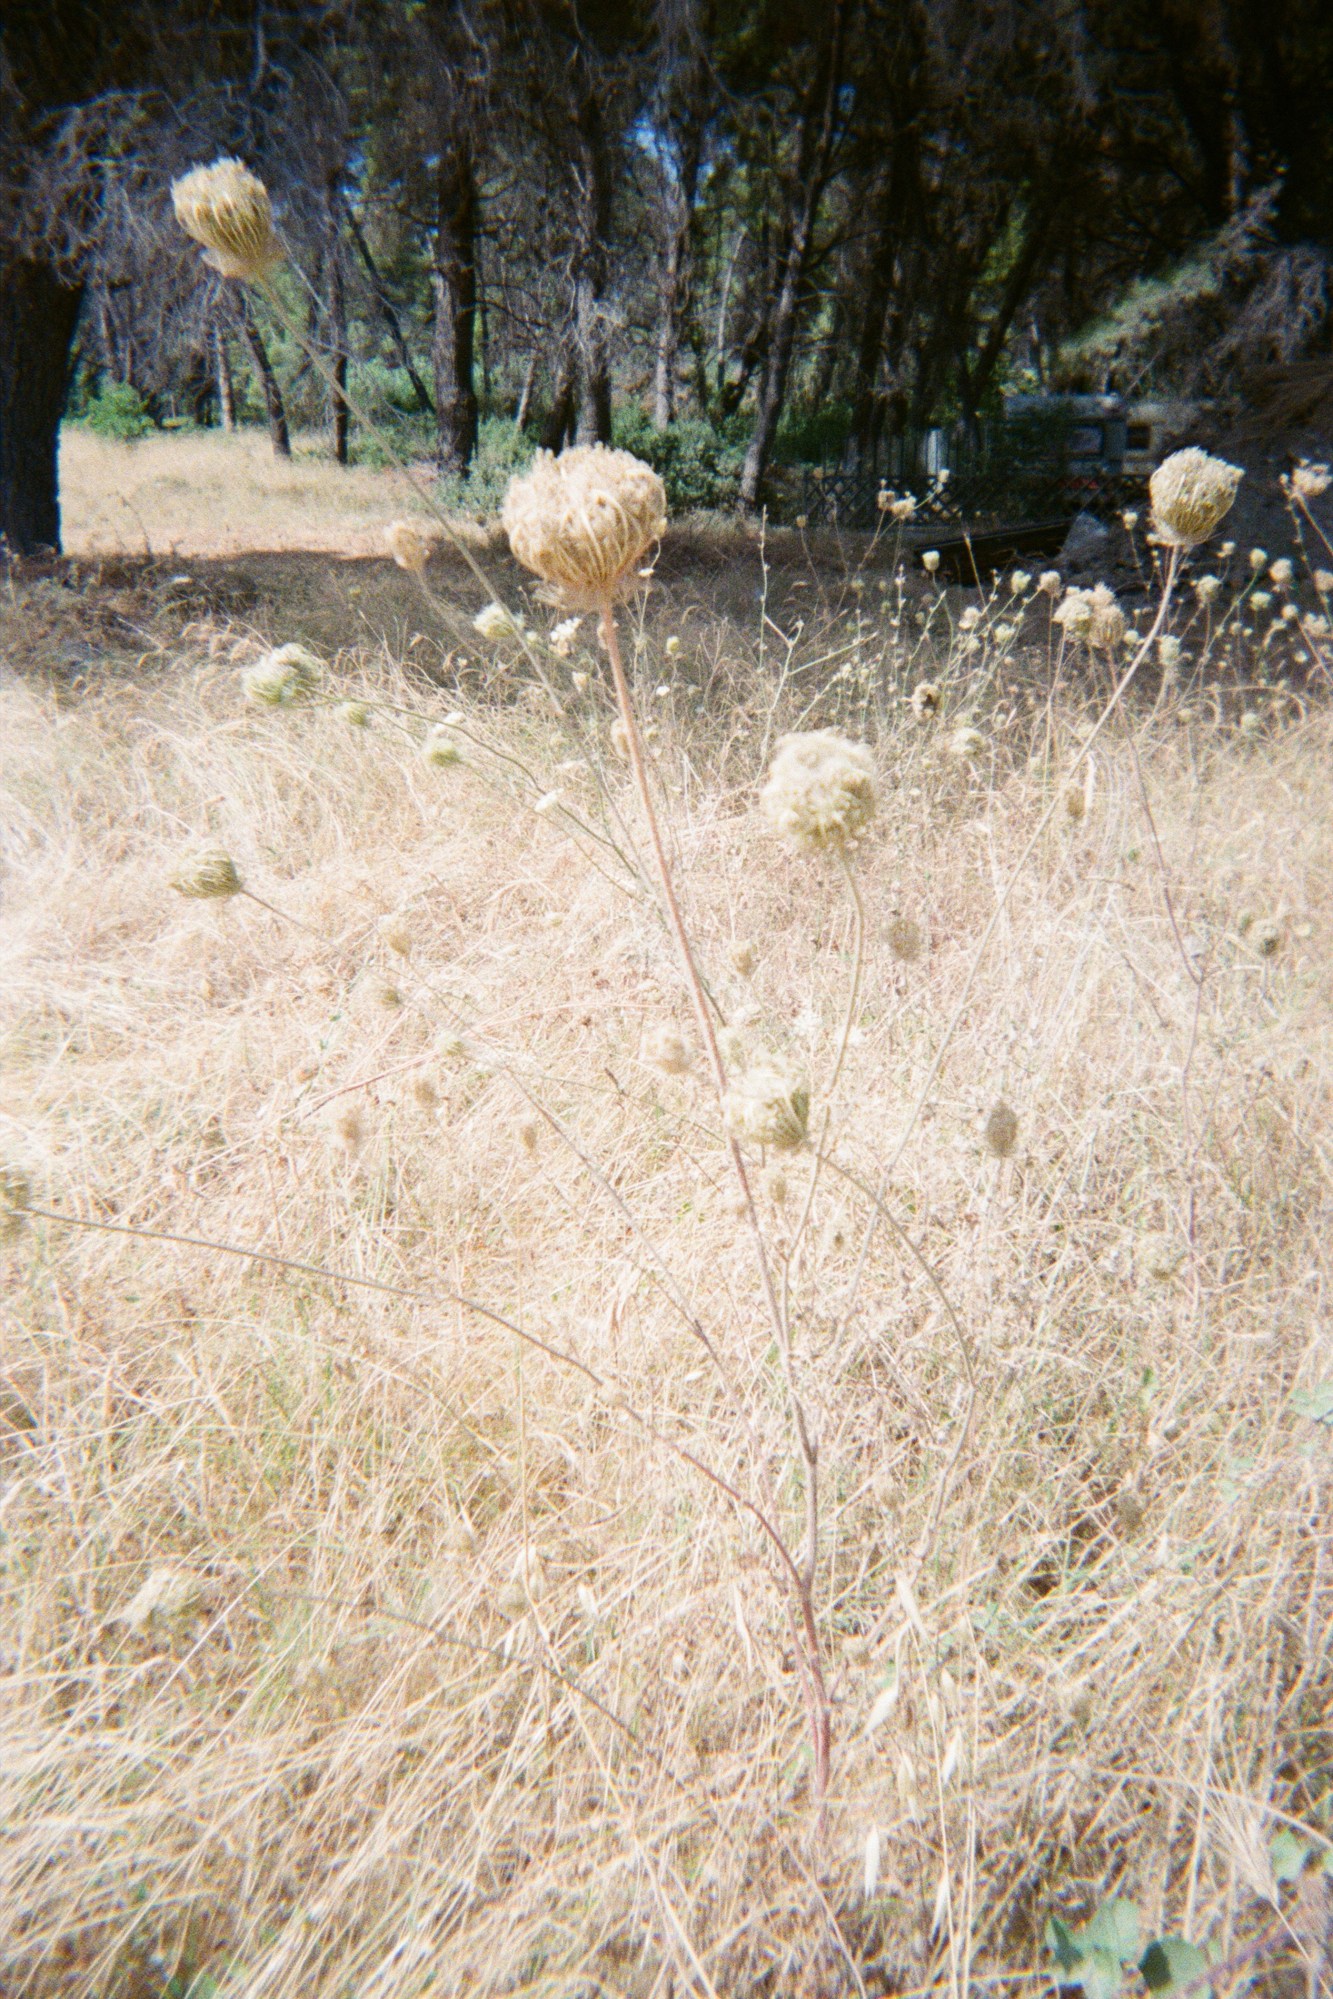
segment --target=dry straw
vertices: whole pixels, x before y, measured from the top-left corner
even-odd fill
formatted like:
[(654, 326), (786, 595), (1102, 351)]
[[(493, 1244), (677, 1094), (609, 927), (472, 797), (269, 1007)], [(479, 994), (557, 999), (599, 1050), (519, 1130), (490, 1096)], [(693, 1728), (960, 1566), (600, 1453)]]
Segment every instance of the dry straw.
[(173, 184), (172, 197), (176, 217), (187, 234), (206, 248), (205, 262), (228, 278), (254, 281), (266, 279), (283, 259), (283, 250), (275, 232), (269, 196), (264, 184), (237, 159), (221, 158), (211, 165), (198, 167)]
[(761, 794), (761, 804), (774, 829), (792, 843), (809, 851), (843, 848), (861, 834), (874, 816), (876, 805), (874, 759), (866, 745), (852, 741), (831, 729), (785, 735), (780, 738), (767, 782)]
[(599, 445), (573, 448), (557, 457), (541, 451), (528, 474), (510, 483), (501, 517), (515, 558), (555, 590), (569, 608), (603, 610), (608, 603), (628, 593), (645, 558), (666, 529), (666, 489), (655, 471), (628, 453)]
[(1194, 446), (1171, 454), (1151, 475), (1149, 486), (1154, 531), (1158, 540), (1173, 548), (1192, 549), (1211, 537), (1231, 508), (1243, 473), (1241, 469)]

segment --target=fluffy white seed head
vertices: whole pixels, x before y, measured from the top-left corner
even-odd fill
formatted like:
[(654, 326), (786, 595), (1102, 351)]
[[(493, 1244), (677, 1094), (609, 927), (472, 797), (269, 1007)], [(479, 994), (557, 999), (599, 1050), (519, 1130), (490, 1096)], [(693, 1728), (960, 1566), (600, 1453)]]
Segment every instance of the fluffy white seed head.
[(809, 1090), (804, 1078), (775, 1058), (767, 1058), (753, 1063), (732, 1077), (723, 1098), (723, 1117), (728, 1135), (743, 1143), (770, 1146), (779, 1151), (797, 1149), (807, 1137), (809, 1114)]
[(200, 166), (172, 184), (172, 198), (176, 217), (187, 234), (206, 248), (205, 262), (226, 277), (247, 280), (265, 279), (284, 257), (274, 229), (270, 199), (264, 184), (237, 159), (220, 158), (209, 166)]
[(1194, 588), (1200, 603), (1206, 606), (1215, 602), (1221, 592), (1221, 579), (1215, 576), (1205, 574), (1195, 581)]
[(514, 639), (520, 636), (520, 628), (510, 612), (498, 602), (492, 602), (483, 608), (473, 620), (473, 625), (478, 634), (489, 642), (496, 643)]
[(339, 716), (347, 726), (360, 729), (369, 728), (372, 718), (372, 709), (363, 701), (349, 700), (339, 703), (337, 711)]
[(858, 837), (874, 816), (877, 804), (873, 758), (867, 746), (852, 741), (831, 729), (789, 734), (780, 738), (768, 781), (761, 794), (761, 804), (774, 829), (796, 845), (813, 851), (844, 845)]
[(937, 550), (928, 550), (922, 554), (921, 559), (922, 567), (928, 574), (933, 575), (938, 572), (940, 565), (940, 556)]
[(1016, 597), (1024, 596), (1032, 586), (1032, 578), (1030, 573), (1020, 570), (1015, 570), (1010, 577), (1009, 585), (1011, 594)]
[(1322, 496), (1327, 490), (1333, 477), (1327, 464), (1303, 461), (1293, 469), (1290, 478), (1291, 489), (1298, 498), (1308, 500)]
[(1293, 565), (1290, 559), (1284, 557), (1276, 559), (1269, 567), (1269, 576), (1275, 587), (1280, 590), (1290, 588), (1294, 574)]
[(243, 885), (233, 859), (222, 849), (210, 849), (202, 851), (185, 862), (169, 877), (169, 885), (189, 899), (225, 899), (243, 892)]
[(276, 707), (293, 705), (312, 696), (323, 677), (323, 662), (318, 656), (300, 644), (290, 643), (268, 651), (242, 674), (242, 686), (246, 698), (258, 705)]
[(967, 761), (980, 756), (985, 753), (987, 746), (986, 738), (978, 729), (970, 725), (962, 725), (954, 731), (949, 741), (950, 754), (961, 761)]
[(1042, 572), (1038, 580), (1038, 590), (1043, 594), (1053, 597), (1058, 597), (1062, 587), (1062, 577), (1058, 570), (1053, 569)]
[(651, 468), (628, 453), (599, 445), (569, 449), (557, 457), (541, 451), (527, 474), (510, 482), (501, 517), (515, 558), (555, 589), (570, 608), (599, 609), (631, 590), (637, 570), (666, 528), (666, 496), (662, 481)]
[(423, 760), (432, 767), (443, 768), (458, 764), (462, 761), (462, 754), (456, 741), (442, 728), (437, 726), (428, 734), (422, 749)]
[(1151, 475), (1149, 486), (1154, 530), (1161, 542), (1183, 549), (1195, 548), (1210, 537), (1232, 507), (1243, 470), (1194, 446), (1171, 454)]

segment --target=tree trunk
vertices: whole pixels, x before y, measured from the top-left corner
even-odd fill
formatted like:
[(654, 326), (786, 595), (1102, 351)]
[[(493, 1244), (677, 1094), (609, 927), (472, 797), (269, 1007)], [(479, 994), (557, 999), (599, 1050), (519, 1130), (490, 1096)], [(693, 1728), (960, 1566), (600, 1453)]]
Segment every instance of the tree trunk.
[(536, 348), (529, 357), (521, 392), (514, 419), (514, 429), (520, 433), (525, 429), (530, 412), (536, 376), (538, 358)]
[(689, 210), (683, 189), (673, 180), (668, 181), (664, 196), (667, 218), (659, 299), (659, 311), (654, 380), (654, 421), (659, 429), (666, 428), (674, 418), (676, 384), (675, 380), (680, 336), (680, 319), (685, 289), (685, 273), (689, 218)]
[(745, 457), (739, 491), (741, 505), (750, 511), (756, 506), (784, 402), (795, 337), (801, 289), (806, 273), (816, 220), (831, 157), (841, 75), (845, 0), (835, 0), (823, 59), (803, 108), (794, 181), (794, 208), (778, 292), (771, 313), (769, 342), (754, 430)]
[(441, 146), (437, 175), (437, 221), (432, 285), (434, 298), (433, 359), (437, 429), (436, 463), (440, 474), (466, 474), (476, 452), (478, 411), (474, 380), (477, 203), (472, 149), (467, 135), (454, 132)]
[(577, 192), (574, 274), (574, 322), (579, 382), (576, 440), (580, 445), (611, 442), (611, 395), (605, 307), (607, 281), (611, 194), (606, 144), (599, 92), (580, 64), (581, 90), (574, 119), (579, 142), (574, 170)]
[(350, 407), (347, 399), (348, 339), (345, 284), (340, 247), (335, 234), (330, 246), (328, 309), (331, 355), (331, 375), (330, 409), (334, 460), (340, 467), (347, 467), (349, 460)]
[(369, 278), (377, 303), (400, 363), (408, 377), (420, 409), (434, 413), (434, 402), (426, 385), (415, 366), (398, 318), (355, 213), (348, 207), (346, 213), (352, 240)]
[(215, 322), (211, 334), (212, 353), (221, 425), (229, 433), (236, 429), (234, 386), (226, 337), (221, 325)]
[(61, 549), (58, 474), (59, 429), (67, 394), (71, 349), (84, 288), (64, 282), (46, 265), (18, 259), (0, 268), (0, 544), (20, 556)]
[(540, 438), (541, 448), (558, 453), (562, 449), (573, 427), (575, 408), (575, 372), (572, 357), (567, 344), (561, 347), (553, 384), (552, 401)]
[(263, 390), (272, 445), (276, 457), (290, 459), (292, 454), (285, 407), (280, 387), (258, 327), (242, 294), (241, 313), (241, 328)]

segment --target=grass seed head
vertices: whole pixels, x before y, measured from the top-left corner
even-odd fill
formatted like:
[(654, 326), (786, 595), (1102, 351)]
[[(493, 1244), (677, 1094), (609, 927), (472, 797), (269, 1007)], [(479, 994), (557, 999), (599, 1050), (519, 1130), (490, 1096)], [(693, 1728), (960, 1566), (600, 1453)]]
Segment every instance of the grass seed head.
[(790, 1068), (771, 1056), (745, 1069), (731, 1081), (723, 1097), (724, 1124), (729, 1135), (743, 1143), (770, 1146), (779, 1151), (792, 1150), (803, 1144), (808, 1133), (809, 1107), (809, 1085)]
[(169, 884), (185, 897), (193, 899), (225, 899), (243, 892), (243, 885), (233, 859), (222, 849), (210, 849), (202, 851), (184, 863), (169, 878)]
[(661, 480), (651, 468), (627, 452), (598, 445), (572, 448), (558, 456), (541, 451), (529, 472), (509, 484), (501, 516), (515, 558), (558, 592), (562, 601), (572, 608), (598, 609), (631, 590), (638, 567), (666, 529), (666, 494)]
[(267, 652), (242, 674), (242, 686), (246, 698), (257, 705), (275, 707), (290, 706), (309, 698), (318, 688), (323, 676), (323, 662), (317, 655), (298, 643), (288, 643)]
[(340, 718), (349, 727), (361, 729), (369, 728), (372, 717), (372, 709), (363, 701), (349, 700), (339, 704), (337, 711)]
[(991, 1108), (986, 1119), (984, 1129), (984, 1140), (986, 1148), (995, 1158), (1002, 1159), (1009, 1157), (1014, 1150), (1017, 1142), (1019, 1123), (1016, 1112), (1006, 1103), (1000, 1100)]
[(842, 846), (856, 839), (874, 816), (877, 804), (873, 758), (868, 747), (827, 729), (786, 735), (779, 740), (768, 780), (761, 794), (761, 804), (774, 829), (797, 846), (813, 851)]
[(264, 183), (235, 158), (221, 158), (211, 165), (198, 167), (172, 184), (172, 200), (177, 220), (188, 235), (206, 248), (205, 262), (226, 277), (253, 281), (267, 277), (284, 258), (274, 227), (270, 199)]
[(1194, 446), (1171, 454), (1151, 475), (1149, 486), (1154, 529), (1160, 541), (1183, 550), (1195, 547), (1210, 538), (1232, 507), (1243, 470)]

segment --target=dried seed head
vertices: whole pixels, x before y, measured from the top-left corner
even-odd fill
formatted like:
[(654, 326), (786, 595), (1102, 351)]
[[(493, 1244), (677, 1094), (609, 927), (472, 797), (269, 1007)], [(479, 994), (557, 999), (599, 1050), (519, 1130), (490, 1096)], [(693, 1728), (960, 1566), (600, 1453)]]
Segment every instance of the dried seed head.
[(1259, 956), (1269, 958), (1276, 956), (1280, 950), (1283, 942), (1283, 930), (1281, 925), (1273, 919), (1262, 919), (1249, 926), (1248, 939)]
[(1250, 552), (1248, 560), (1250, 569), (1257, 575), (1266, 568), (1268, 561), (1267, 551), (1259, 547), (1253, 547)]
[(931, 682), (923, 681), (914, 688), (911, 697), (911, 705), (918, 718), (925, 719), (937, 712), (940, 702), (940, 693), (937, 685)]
[(417, 522), (406, 519), (396, 519), (384, 529), (384, 540), (394, 562), (405, 571), (418, 576), (424, 574), (432, 551), (432, 539)]
[(692, 1056), (687, 1044), (674, 1026), (664, 1025), (651, 1030), (643, 1038), (643, 1060), (667, 1073), (675, 1075), (687, 1073), (692, 1066)]
[(764, 1182), (764, 1190), (771, 1202), (776, 1206), (780, 1207), (784, 1205), (788, 1197), (789, 1187), (786, 1175), (780, 1168), (773, 1168), (766, 1174)]
[(1333, 477), (1327, 464), (1303, 461), (1292, 470), (1290, 484), (1293, 492), (1300, 498), (1304, 500), (1320, 497), (1328, 488)]
[(590, 675), (585, 671), (576, 671), (571, 676), (572, 683), (578, 692), (586, 691), (590, 681)]
[(984, 1141), (987, 1149), (994, 1157), (1002, 1159), (1010, 1156), (1016, 1145), (1019, 1127), (1017, 1115), (1007, 1103), (1000, 1101), (993, 1106), (987, 1116), (984, 1129)]
[(933, 575), (937, 573), (940, 565), (940, 556), (938, 551), (928, 550), (921, 555), (921, 563), (923, 568), (928, 574)]
[(404, 1006), (404, 997), (400, 989), (391, 981), (378, 978), (370, 978), (363, 989), (368, 1000), (374, 1005), (388, 1011), (399, 1011)]
[(955, 730), (949, 741), (949, 751), (952, 756), (961, 761), (968, 761), (985, 753), (987, 746), (986, 737), (972, 725), (963, 725)]
[(743, 1029), (732, 1024), (717, 1028), (716, 1039), (719, 1053), (725, 1070), (729, 1073), (745, 1069), (749, 1058), (749, 1044)]
[(1172, 454), (1157, 467), (1149, 481), (1153, 525), (1158, 538), (1170, 546), (1189, 550), (1210, 538), (1232, 506), (1243, 470), (1194, 446)]
[(1159, 637), (1157, 644), (1157, 652), (1159, 663), (1168, 673), (1178, 667), (1181, 656), (1181, 643), (1178, 637), (1172, 634), (1164, 634)]
[(1196, 579), (1194, 586), (1196, 594), (1201, 604), (1207, 606), (1216, 600), (1221, 590), (1221, 579), (1215, 576), (1205, 575)]
[(536, 1120), (530, 1119), (522, 1122), (519, 1127), (519, 1138), (524, 1149), (530, 1154), (535, 1154), (538, 1148), (541, 1134), (541, 1127)]
[(886, 930), (887, 939), (894, 956), (902, 962), (913, 962), (919, 958), (923, 949), (923, 937), (919, 925), (911, 918), (899, 915), (891, 919)]
[(1250, 597), (1250, 604), (1252, 609), (1262, 612), (1270, 607), (1273, 601), (1272, 593), (1266, 590), (1252, 590)]
[(1269, 575), (1275, 587), (1281, 591), (1291, 587), (1294, 573), (1292, 561), (1287, 558), (1278, 558), (1269, 567)]
[(518, 638), (521, 634), (521, 628), (508, 610), (497, 602), (492, 602), (483, 608), (472, 621), (475, 630), (488, 642), (497, 643)]
[(752, 943), (744, 941), (733, 944), (730, 955), (733, 967), (741, 978), (749, 978), (753, 973), (757, 963), (757, 953)]
[(1038, 582), (1038, 590), (1042, 593), (1055, 598), (1059, 595), (1062, 585), (1062, 580), (1060, 572), (1052, 569), (1041, 573)]
[(778, 1150), (797, 1149), (807, 1138), (809, 1112), (809, 1084), (775, 1058), (770, 1057), (748, 1067), (732, 1079), (723, 1097), (723, 1117), (728, 1135), (744, 1143), (771, 1146)]
[(1017, 570), (1012, 573), (1009, 582), (1010, 593), (1016, 597), (1025, 595), (1032, 586), (1032, 578), (1029, 573), (1021, 570)]
[(462, 763), (462, 755), (457, 743), (441, 726), (434, 727), (423, 744), (422, 758), (428, 764), (438, 769)]
[(666, 491), (656, 472), (629, 453), (598, 445), (572, 448), (557, 457), (541, 451), (528, 473), (510, 483), (501, 516), (515, 559), (558, 590), (562, 600), (573, 608), (599, 609), (632, 588), (636, 570), (666, 528)]
[(893, 500), (889, 508), (890, 516), (898, 523), (905, 523), (913, 519), (917, 510), (917, 500), (909, 494)]
[(347, 1098), (338, 1101), (332, 1106), (328, 1121), (328, 1130), (333, 1141), (350, 1156), (360, 1149), (368, 1134), (368, 1127), (362, 1107), (353, 1099)]
[(370, 726), (373, 711), (365, 702), (350, 700), (338, 704), (338, 715), (349, 727), (366, 728)]
[(0, 1169), (0, 1243), (11, 1241), (19, 1236), (25, 1224), (25, 1216), (32, 1203), (31, 1181), (22, 1169), (4, 1164)]
[(1077, 786), (1069, 786), (1064, 793), (1064, 809), (1068, 818), (1073, 821), (1081, 821), (1086, 813), (1086, 800), (1084, 790)]
[(831, 729), (790, 734), (780, 738), (768, 781), (761, 794), (761, 804), (774, 829), (796, 845), (813, 851), (842, 846), (858, 837), (875, 815), (876, 799), (873, 757), (867, 746), (849, 740)]
[(172, 198), (176, 217), (187, 234), (206, 248), (205, 262), (227, 277), (254, 281), (268, 276), (284, 257), (274, 229), (270, 200), (265, 185), (238, 160), (223, 158), (195, 169), (172, 184)]
[(567, 658), (572, 648), (572, 642), (582, 622), (580, 617), (574, 616), (557, 623), (551, 630), (549, 642), (553, 651), (561, 658)]
[(441, 1095), (435, 1080), (429, 1073), (423, 1071), (416, 1074), (411, 1081), (411, 1093), (418, 1106), (425, 1111), (432, 1112), (440, 1106)]
[(1134, 510), (1126, 510), (1121, 515), (1122, 523), (1127, 532), (1132, 534), (1138, 525), (1140, 515)]
[(410, 957), (414, 943), (413, 931), (406, 918), (401, 915), (390, 915), (382, 919), (378, 927), (380, 936), (389, 949), (405, 959)]
[(1255, 737), (1261, 730), (1261, 718), (1255, 710), (1249, 709), (1243, 712), (1239, 719), (1239, 730), (1244, 737)]
[(223, 849), (204, 850), (186, 862), (168, 878), (169, 884), (184, 896), (193, 899), (224, 899), (243, 892), (243, 885), (233, 860)]
[(321, 683), (324, 663), (317, 655), (299, 644), (289, 643), (269, 651), (243, 673), (242, 684), (245, 697), (258, 705), (277, 707), (292, 705), (310, 697)]

